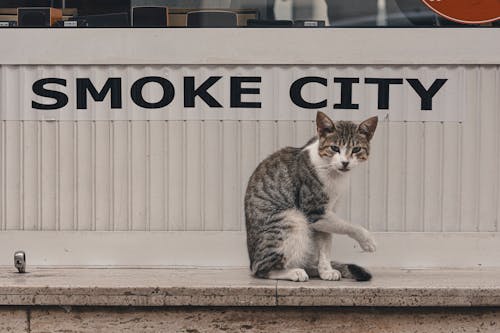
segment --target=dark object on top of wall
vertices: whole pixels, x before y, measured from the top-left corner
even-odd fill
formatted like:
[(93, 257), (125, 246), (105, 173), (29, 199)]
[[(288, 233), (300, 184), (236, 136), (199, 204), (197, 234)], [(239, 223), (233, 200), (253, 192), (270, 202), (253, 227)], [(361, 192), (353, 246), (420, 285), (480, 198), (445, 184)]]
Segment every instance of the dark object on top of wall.
[(58, 21), (62, 19), (62, 10), (57, 8), (41, 7), (28, 7), (26, 8), (18, 8), (18, 25), (21, 27), (50, 27), (54, 25)]
[(110, 14), (95, 15), (79, 16), (75, 16), (65, 20), (58, 21), (55, 26), (58, 27), (70, 28), (79, 27), (100, 28), (119, 27), (130, 27), (128, 13), (112, 13)]
[(78, 13), (83, 16), (113, 13), (121, 13), (123, 12), (130, 13), (131, 1), (129, 0), (65, 0), (65, 7), (70, 8), (78, 8)]
[(295, 20), (294, 22), (294, 26), (297, 27), (325, 27), (325, 21), (321, 20)]
[(248, 27), (261, 28), (273, 28), (288, 27), (292, 27), (293, 25), (293, 21), (289, 20), (248, 20), (247, 23)]
[(132, 7), (131, 17), (132, 27), (167, 27), (168, 23), (168, 7), (146, 6), (139, 6), (137, 7)]
[(62, 20), (57, 22), (54, 26), (60, 28), (69, 28), (84, 27), (88, 27), (87, 22), (85, 19), (74, 17), (73, 17), (66, 20)]
[(265, 20), (274, 20), (275, 18), (274, 10), (275, 0), (231, 0), (230, 8), (234, 10), (248, 9), (252, 9), (257, 10), (258, 14), (257, 18)]
[(63, 0), (0, 0), (0, 7), (5, 8), (9, 8), (30, 7), (43, 7), (62, 8), (62, 6)]
[(378, 9), (377, 0), (325, 0), (328, 7), (328, 14), (330, 25), (333, 26), (357, 27), (370, 26), (372, 27), (377, 25), (377, 19)]
[(237, 14), (231, 11), (215, 10), (200, 10), (198, 11), (192, 11), (187, 13), (187, 27), (202, 28), (227, 27), (237, 27)]
[(77, 20), (81, 21), (82, 26), (87, 27), (93, 28), (124, 27), (130, 27), (129, 17), (128, 13), (111, 13), (109, 14), (89, 15), (85, 16), (81, 16), (72, 18), (72, 20)]
[(15, 27), (17, 26), (17, 21), (0, 21), (0, 28), (4, 28)]

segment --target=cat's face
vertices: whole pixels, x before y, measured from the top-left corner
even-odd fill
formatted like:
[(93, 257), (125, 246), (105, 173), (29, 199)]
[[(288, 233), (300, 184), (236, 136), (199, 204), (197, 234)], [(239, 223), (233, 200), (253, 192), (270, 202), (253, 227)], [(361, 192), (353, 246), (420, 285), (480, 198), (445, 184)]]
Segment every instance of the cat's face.
[(360, 163), (367, 160), (369, 153), (369, 144), (372, 137), (377, 126), (378, 121), (378, 117), (372, 117), (359, 124), (359, 125), (349, 121), (338, 121), (334, 123), (325, 113), (318, 112), (316, 120), (319, 142), (319, 155), (329, 167), (341, 173), (347, 172)]

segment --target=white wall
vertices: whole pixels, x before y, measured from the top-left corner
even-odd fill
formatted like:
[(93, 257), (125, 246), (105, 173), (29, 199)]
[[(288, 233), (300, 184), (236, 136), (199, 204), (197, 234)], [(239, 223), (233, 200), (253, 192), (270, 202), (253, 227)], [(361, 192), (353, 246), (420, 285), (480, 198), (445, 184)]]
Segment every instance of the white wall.
[[(246, 182), (257, 163), (274, 151), (285, 146), (301, 146), (315, 133), (312, 121), (239, 121), (235, 120), (143, 121), (4, 121), (0, 125), (0, 228), (4, 230), (243, 230), (243, 199)], [(465, 96), (455, 96), (465, 113), (463, 122), (398, 122), (382, 120), (375, 136), (370, 162), (352, 173), (349, 192), (341, 209), (342, 215), (375, 231), (498, 231), (500, 179), (498, 171), (500, 164), (499, 107), (500, 71), (498, 66), (468, 66), (459, 70), (465, 86)], [(54, 71), (48, 66), (33, 71), (28, 67), (10, 67), (4, 70), (0, 87), (4, 95), (2, 108), (21, 111), (32, 99), (22, 87), (38, 78), (56, 76), (70, 71), (72, 77), (81, 73), (118, 73), (120, 68), (93, 67), (88, 70), (67, 66)], [(390, 105), (406, 108), (405, 95), (397, 95), (394, 90)], [(377, 94), (364, 94), (360, 100), (361, 106), (377, 104)], [(415, 71), (410, 67), (390, 66), (385, 71), (391, 73)], [(342, 67), (323, 69), (326, 73), (345, 73)], [(419, 70), (430, 73), (439, 72), (440, 67), (426, 67)], [(183, 73), (195, 72), (197, 67), (184, 67)], [(124, 109), (131, 108), (130, 102), (124, 97)], [(74, 100), (74, 91), (69, 91), (70, 100)], [(217, 69), (222, 73), (228, 72), (223, 66)], [(182, 73), (169, 73), (169, 78)]]
[[(74, 264), (126, 264), (131, 250), (114, 251), (104, 261), (96, 251), (105, 251), (106, 242), (122, 235), (97, 231), (153, 231), (151, 237), (142, 233), (136, 238), (144, 243), (132, 245), (142, 254), (179, 234), (160, 232), (183, 231), (183, 256), (187, 264), (200, 264), (198, 253), (216, 239), (220, 239), (218, 255), (237, 240), (243, 240), (244, 222), (242, 214), (243, 195), (247, 179), (258, 162), (278, 148), (289, 145), (300, 146), (315, 132), (311, 121), (90, 121), (14, 121), (2, 120), (0, 124), (0, 233), (4, 240), (0, 248), (8, 254), (19, 246), (30, 246), (32, 252), (37, 252), (37, 264), (68, 264), (67, 248), (73, 246)], [(386, 256), (376, 257), (378, 265), (406, 262), (410, 265), (447, 265), (458, 251), (464, 251), (465, 264), (493, 263), (481, 248), (481, 239), (497, 239), (500, 199), (500, 115), (500, 69), (498, 65), (480, 64), (448, 65), (449, 70), (460, 69), (465, 87), (463, 96), (456, 96), (465, 110), (464, 122), (381, 122), (374, 139), (370, 163), (353, 172), (350, 187), (340, 214), (379, 233), (388, 243), (381, 245)], [(88, 242), (67, 243), (67, 236), (78, 238), (79, 233), (46, 233), (38, 238), (36, 233), (25, 233), (30, 241), (26, 244), (21, 231), (91, 231), (80, 235), (91, 238)], [(207, 264), (234, 264), (244, 257), (244, 246), (242, 242), (231, 259), (218, 258)], [(31, 81), (28, 73), (22, 65), (8, 65), (21, 85)], [(2, 75), (0, 79), (0, 94), (22, 92)], [(380, 68), (394, 71), (419, 68), (395, 63)], [(170, 252), (168, 259), (148, 262), (159, 264), (183, 264)], [(410, 257), (432, 243), (435, 251), (424, 251), (417, 259)], [(411, 232), (432, 232), (426, 243), (418, 236)], [(70, 67), (58, 66), (46, 72), (62, 73)], [(203, 244), (203, 232), (218, 231), (208, 234), (212, 241)], [(120, 245), (135, 239), (132, 233), (127, 233)], [(9, 264), (11, 257), (1, 254), (0, 264)], [(442, 65), (426, 65), (425, 70), (440, 69)], [(0, 107), (17, 107), (0, 100)], [(500, 248), (489, 242), (488, 246), (498, 253)], [(16, 97), (20, 102), (30, 98), (25, 95)], [(8, 63), (12, 63), (14, 56), (7, 54)], [(412, 252), (406, 261), (405, 253), (409, 248)], [(495, 60), (486, 54), (488, 64)], [(192, 245), (188, 244), (190, 235), (193, 231)], [(350, 253), (347, 246), (340, 252)], [(441, 259), (430, 258), (431, 252)], [(458, 236), (453, 232), (468, 232)], [(476, 249), (465, 253), (464, 248)], [(137, 265), (135, 257), (130, 262)]]

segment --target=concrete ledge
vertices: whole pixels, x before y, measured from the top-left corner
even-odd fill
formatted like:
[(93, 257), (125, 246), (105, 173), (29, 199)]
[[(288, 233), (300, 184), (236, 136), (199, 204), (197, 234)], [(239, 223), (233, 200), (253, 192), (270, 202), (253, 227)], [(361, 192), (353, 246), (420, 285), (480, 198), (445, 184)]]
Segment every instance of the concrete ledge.
[(276, 306), (276, 281), (251, 279), (246, 269), (85, 269), (43, 269), (33, 269), (25, 274), (13, 273), (12, 269), (0, 271), (0, 305), (68, 305), (91, 306), (219, 306)]
[(323, 281), (314, 281), (310, 284), (298, 285), (294, 283), (282, 281), (278, 283), (277, 294), (278, 305), (298, 306), (368, 306), (411, 307), (433, 306), (444, 307), (467, 306), (500, 306), (500, 269), (454, 270), (424, 269), (416, 270), (374, 269), (374, 280), (367, 283), (348, 282), (344, 280), (339, 283)]
[(12, 268), (0, 269), (0, 305), (19, 306), (49, 305), (66, 306), (245, 306), (366, 306), (389, 307), (412, 307), (435, 306), (441, 307), (472, 306), (500, 306), (500, 269), (450, 270), (415, 270), (373, 269), (374, 279), (369, 282), (311, 280), (305, 283), (254, 279), (245, 268), (223, 269), (104, 269), (71, 268), (65, 269), (33, 268), (26, 274), (16, 274)]

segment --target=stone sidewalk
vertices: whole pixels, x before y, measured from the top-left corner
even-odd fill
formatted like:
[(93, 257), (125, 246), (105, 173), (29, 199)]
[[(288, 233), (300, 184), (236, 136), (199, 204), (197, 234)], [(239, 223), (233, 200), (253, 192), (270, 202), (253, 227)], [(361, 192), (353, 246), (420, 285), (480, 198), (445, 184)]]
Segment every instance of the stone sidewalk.
[(304, 332), (381, 333), (496, 333), (500, 332), (500, 269), (454, 270), (417, 270), (373, 269), (374, 279), (369, 282), (311, 280), (305, 283), (252, 279), (245, 268), (201, 269), (146, 269), (30, 268), (28, 274), (17, 274), (10, 268), (0, 268), (0, 332), (18, 332), (33, 333), (52, 332), (81, 333), (162, 332), (196, 333), (237, 332), (254, 333), (281, 332), (300, 333)]
[(1, 268), (0, 273), (0, 305), (13, 306), (214, 306), (373, 306), (381, 307), (464, 306), (500, 306), (500, 269), (454, 270), (423, 270), (373, 269), (374, 280), (367, 282), (357, 282), (350, 280), (333, 281), (311, 280), (305, 283), (257, 279), (250, 276), (246, 268), (194, 269), (117, 269), (59, 268), (55, 269), (43, 268), (30, 268), (26, 274), (19, 274), (10, 268)]

